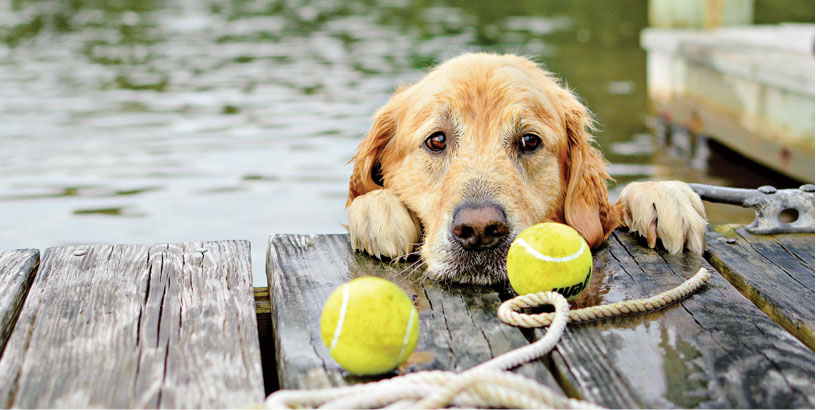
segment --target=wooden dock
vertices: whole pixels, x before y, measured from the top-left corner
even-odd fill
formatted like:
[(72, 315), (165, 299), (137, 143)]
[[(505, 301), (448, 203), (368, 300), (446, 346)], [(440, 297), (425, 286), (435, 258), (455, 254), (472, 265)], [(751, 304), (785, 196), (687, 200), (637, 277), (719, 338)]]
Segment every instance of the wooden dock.
[(750, 159), (796, 180), (813, 183), (814, 176), (814, 24), (782, 24), (770, 26), (735, 26), (711, 30), (648, 28), (641, 33), (641, 44), (647, 52), (647, 77), (650, 99), (657, 116), (673, 124), (682, 125), (692, 133), (712, 138)]
[(1, 313), (13, 327), (0, 357), (0, 405), (7, 407), (52, 408), (56, 407), (161, 408), (240, 407), (259, 403), (265, 398), (251, 279), (249, 244), (246, 240), (179, 244), (66, 246), (46, 249), (40, 261), (38, 251), (25, 250), (0, 253)]
[[(248, 241), (227, 241), (174, 244), (62, 246), (44, 250), (0, 251), (0, 405), (7, 407), (243, 407), (262, 405), (264, 396), (279, 388), (318, 388), (377, 380), (348, 375), (334, 363), (320, 340), (318, 319), (324, 300), (336, 286), (356, 276), (375, 275), (393, 280), (412, 296), (420, 312), (420, 339), (416, 350), (398, 373), (435, 369), (463, 370), (530, 342), (542, 334), (501, 324), (494, 314), (500, 302), (512, 296), (508, 288), (447, 285), (423, 279), (421, 269), (407, 264), (382, 262), (350, 251), (346, 235), (274, 235), (269, 240), (267, 267), (270, 288), (252, 289)], [(715, 273), (703, 289), (679, 303), (659, 311), (571, 325), (551, 355), (515, 370), (566, 394), (610, 407), (759, 407), (814, 408), (814, 235), (752, 236), (736, 225), (709, 229), (706, 255), (673, 255), (647, 249), (631, 235), (617, 231), (595, 255), (591, 286), (573, 305), (586, 306), (651, 295), (677, 285), (703, 266)]]

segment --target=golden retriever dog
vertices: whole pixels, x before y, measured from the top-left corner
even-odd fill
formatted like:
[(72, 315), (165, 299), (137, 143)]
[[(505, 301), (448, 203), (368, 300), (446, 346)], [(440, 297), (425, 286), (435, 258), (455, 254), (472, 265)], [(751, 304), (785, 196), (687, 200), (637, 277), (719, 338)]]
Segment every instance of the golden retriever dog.
[(705, 213), (701, 200), (685, 183), (674, 181), (632, 183), (625, 187), (617, 203), (610, 203), (607, 192), (608, 176), (601, 153), (593, 146), (592, 121), (587, 109), (548, 72), (520, 56), (477, 53), (461, 55), (438, 66), (415, 84), (399, 88), (373, 118), (373, 124), (356, 151), (347, 202), (351, 247), (377, 257), (401, 258), (414, 252), (416, 247), (432, 279), (489, 285), (506, 279), (505, 259), (511, 242), (522, 229), (537, 223), (551, 221), (572, 225), (594, 249), (603, 243), (616, 227), (625, 227), (646, 237), (649, 247), (655, 247), (659, 238), (668, 252), (677, 253), (685, 248), (701, 254), (704, 245)]

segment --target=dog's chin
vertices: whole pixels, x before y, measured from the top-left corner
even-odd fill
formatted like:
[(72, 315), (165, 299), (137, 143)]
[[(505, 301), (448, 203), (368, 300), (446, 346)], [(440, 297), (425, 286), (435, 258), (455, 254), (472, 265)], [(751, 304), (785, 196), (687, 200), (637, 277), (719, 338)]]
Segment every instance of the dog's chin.
[(508, 239), (493, 248), (484, 250), (473, 251), (467, 250), (457, 245), (450, 245), (442, 252), (442, 257), (435, 261), (429, 261), (427, 276), (435, 280), (467, 284), (488, 285), (507, 282), (506, 263), (506, 258), (511, 243)]

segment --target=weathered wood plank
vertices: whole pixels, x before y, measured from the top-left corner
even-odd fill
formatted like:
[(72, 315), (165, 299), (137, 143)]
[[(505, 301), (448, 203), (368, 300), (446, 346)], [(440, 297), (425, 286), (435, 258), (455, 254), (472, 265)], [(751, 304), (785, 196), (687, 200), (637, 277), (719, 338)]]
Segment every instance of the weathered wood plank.
[(814, 348), (814, 236), (810, 234), (799, 234), (758, 236), (750, 234), (743, 228), (735, 226), (719, 226), (707, 233), (708, 250), (706, 257), (734, 286), (764, 312), (807, 345), (812, 351)]
[(236, 407), (260, 402), (264, 396), (251, 279), (249, 243), (245, 240), (151, 245), (99, 245), (55, 247), (46, 250), (38, 273), (0, 363), (0, 405), (11, 407), (172, 407)]
[(21, 250), (0, 251), (0, 357), (2, 357), (6, 343), (17, 321), (18, 316), (29, 289), (34, 278), (39, 261), (39, 251), (31, 249), (19, 249)]
[(673, 255), (646, 249), (631, 235), (617, 231), (594, 256), (595, 269), (590, 287), (575, 303), (579, 307), (650, 296), (673, 287), (690, 277), (702, 266), (712, 269), (712, 277), (702, 290), (679, 303), (660, 311), (570, 325), (553, 353), (553, 362), (563, 381), (582, 398), (609, 407), (721, 407), (732, 408), (776, 407), (814, 407), (814, 359), (810, 350), (755, 307), (699, 256), (690, 254)]
[(805, 235), (768, 235), (771, 237), (781, 246), (813, 269), (814, 263), (814, 239), (813, 234), (809, 235), (803, 234)]
[[(320, 339), (319, 318), (324, 302), (337, 286), (355, 277), (368, 275), (384, 277), (400, 285), (414, 300), (420, 312), (420, 336), (416, 351), (400, 369), (399, 373), (436, 369), (447, 370), (463, 370), (510, 350), (526, 345), (528, 341), (518, 329), (501, 324), (495, 314), (500, 301), (497, 291), (491, 288), (440, 285), (423, 279), (421, 270), (405, 263), (385, 263), (350, 250), (347, 235), (277, 235), (271, 237), (268, 252), (267, 271), (270, 287), (280, 388), (289, 389), (339, 386), (373, 379), (356, 377), (345, 373), (331, 358)], [(542, 362), (535, 362), (523, 366), (516, 371), (559, 389), (554, 379)]]

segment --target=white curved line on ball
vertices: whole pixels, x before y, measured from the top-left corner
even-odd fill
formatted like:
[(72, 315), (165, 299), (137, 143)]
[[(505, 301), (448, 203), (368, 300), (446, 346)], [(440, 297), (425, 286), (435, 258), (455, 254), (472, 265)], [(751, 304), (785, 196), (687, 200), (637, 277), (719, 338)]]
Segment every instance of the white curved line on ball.
[(548, 262), (567, 262), (575, 259), (579, 257), (585, 251), (586, 245), (584, 241), (581, 241), (581, 247), (576, 253), (562, 257), (551, 257), (540, 253), (521, 238), (517, 238), (516, 242), (526, 249), (531, 255), (540, 260)]
[(334, 333), (332, 341), (329, 348), (331, 352), (338, 342), (342, 329), (347, 310), (349, 299), (349, 287), (346, 283), (343, 288), (343, 298), (341, 306), (340, 315), (338, 321), (337, 326)]
[(398, 356), (398, 360), (401, 360), (402, 356), (405, 351), (405, 349), (409, 340), (410, 331), (412, 327), (413, 323), (415, 319), (415, 310), (410, 308), (410, 314), (407, 326), (404, 334), (404, 338), (402, 346), (400, 352)]

